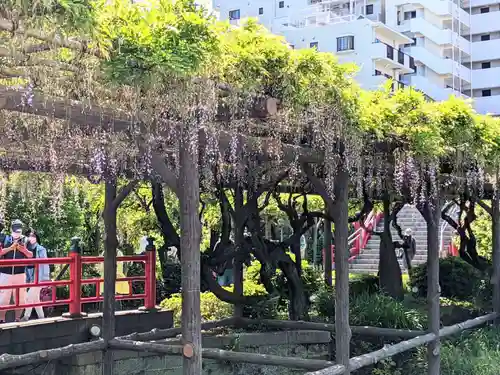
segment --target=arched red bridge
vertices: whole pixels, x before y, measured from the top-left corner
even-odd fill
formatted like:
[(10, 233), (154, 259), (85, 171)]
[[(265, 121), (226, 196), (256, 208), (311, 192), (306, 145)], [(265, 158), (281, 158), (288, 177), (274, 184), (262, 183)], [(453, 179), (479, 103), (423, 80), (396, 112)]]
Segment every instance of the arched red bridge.
[[(79, 251), (70, 251), (69, 256), (64, 257), (37, 259), (0, 259), (0, 267), (22, 267), (35, 265), (35, 282), (16, 285), (0, 285), (0, 290), (14, 290), (15, 298), (14, 304), (0, 306), (0, 310), (17, 310), (32, 307), (51, 307), (67, 305), (70, 309), (66, 317), (82, 317), (83, 304), (102, 302), (103, 298), (100, 284), (104, 281), (104, 277), (94, 278), (83, 278), (83, 264), (97, 264), (105, 262), (103, 256), (82, 256)], [(153, 247), (142, 255), (124, 256), (117, 257), (117, 262), (138, 263), (144, 263), (144, 275), (116, 278), (116, 282), (127, 282), (129, 286), (129, 294), (116, 294), (115, 300), (144, 300), (144, 311), (155, 309), (156, 295), (156, 251)], [(45, 281), (38, 281), (38, 267), (43, 264), (58, 265), (69, 265), (69, 279), (65, 280)], [(51, 288), (51, 300), (34, 303), (29, 303), (20, 300), (20, 290), (33, 287)], [(56, 289), (64, 286), (69, 286), (69, 298), (57, 299)], [(83, 297), (82, 292), (83, 285), (95, 285), (95, 295)], [(144, 287), (144, 293), (134, 293), (133, 283), (142, 283)]]

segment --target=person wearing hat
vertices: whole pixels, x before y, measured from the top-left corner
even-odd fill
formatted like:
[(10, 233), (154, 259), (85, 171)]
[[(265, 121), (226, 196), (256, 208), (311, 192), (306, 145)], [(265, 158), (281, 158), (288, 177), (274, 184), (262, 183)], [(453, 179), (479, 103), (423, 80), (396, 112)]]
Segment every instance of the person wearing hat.
[[(28, 241), (27, 247), (33, 254), (33, 258), (47, 258), (47, 250), (41, 245), (39, 236), (35, 230), (31, 229), (26, 233)], [(29, 303), (40, 303), (40, 295), (42, 288), (39, 286), (34, 286), (29, 288), (28, 292), (26, 296), (26, 301)], [(38, 275), (38, 282), (50, 281), (50, 268), (48, 264), (40, 264), (37, 269)], [(35, 283), (35, 265), (26, 266), (25, 270), (26, 276), (26, 283)], [(24, 321), (29, 321), (33, 308), (30, 307), (25, 309), (24, 315), (22, 319)], [(35, 308), (37, 315), (40, 319), (45, 317), (43, 307), (39, 306)]]
[[(5, 259), (25, 259), (33, 257), (33, 253), (27, 249), (25, 238), (22, 234), (23, 224), (20, 220), (14, 220), (11, 225), (11, 235), (6, 237), (3, 244), (3, 247), (0, 251), (0, 260)], [(12, 286), (26, 283), (25, 282), (25, 266), (0, 266), (0, 285), (6, 285)], [(15, 289), (4, 289), (0, 291), (0, 306), (10, 305), (11, 298), (16, 298)], [(25, 301), (26, 288), (19, 288), (19, 297), (20, 301)], [(0, 311), (0, 323), (5, 322), (6, 310)], [(20, 309), (15, 311), (15, 317), (16, 321), (20, 321), (22, 309)]]

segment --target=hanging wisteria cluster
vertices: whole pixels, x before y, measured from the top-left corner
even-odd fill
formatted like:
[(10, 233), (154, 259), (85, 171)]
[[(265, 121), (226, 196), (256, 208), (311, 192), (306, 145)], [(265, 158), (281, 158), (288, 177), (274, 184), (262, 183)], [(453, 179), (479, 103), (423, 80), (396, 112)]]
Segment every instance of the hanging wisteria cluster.
[[(3, 102), (0, 111), (0, 128), (4, 141), (0, 147), (0, 162), (3, 170), (16, 169), (86, 174), (96, 183), (111, 176), (140, 179), (154, 176), (152, 160), (159, 156), (174, 173), (178, 173), (180, 137), (187, 137), (190, 151), (198, 157), (203, 189), (213, 189), (215, 180), (257, 182), (252, 173), (259, 171), (270, 177), (286, 170), (290, 184), (301, 184), (303, 164), (312, 163), (332, 196), (339, 167), (349, 172), (353, 189), (359, 198), (367, 192), (375, 196), (389, 190), (418, 202), (436, 194), (440, 183), (441, 161), (451, 159), (456, 187), (482, 193), (485, 184), (499, 160), (498, 120), (476, 115), (467, 104), (456, 99), (443, 103), (427, 103), (421, 95), (413, 91), (362, 92), (352, 81), (350, 67), (337, 64), (332, 55), (311, 51), (295, 51), (252, 21), (235, 29), (215, 23), (187, 0), (177, 7), (156, 7), (153, 0), (146, 10), (141, 4), (113, 0), (86, 13), (76, 23), (74, 14), (52, 16), (49, 11), (42, 16), (64, 24), (56, 29), (34, 13), (20, 15), (14, 2), (3, 9), (0, 33), (1, 60), (0, 73)], [(180, 46), (178, 35), (183, 30), (192, 30), (193, 22), (198, 28), (192, 38), (185, 36)], [(146, 23), (138, 15), (145, 13), (157, 23)], [(123, 7), (119, 18), (115, 7)], [(105, 26), (109, 33), (100, 33)]]

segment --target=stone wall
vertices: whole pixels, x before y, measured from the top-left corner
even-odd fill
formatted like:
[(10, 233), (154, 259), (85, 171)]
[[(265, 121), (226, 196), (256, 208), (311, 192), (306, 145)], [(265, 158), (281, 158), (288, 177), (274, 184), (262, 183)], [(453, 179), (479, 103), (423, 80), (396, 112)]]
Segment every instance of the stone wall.
[[(245, 333), (228, 335), (208, 336), (203, 337), (203, 346), (207, 348), (217, 348), (235, 351), (314, 359), (329, 359), (329, 347), (331, 340), (330, 333), (314, 331), (290, 331), (286, 332), (262, 333)], [(118, 375), (182, 375), (182, 357), (120, 351), (116, 351), (114, 373)], [(305, 370), (293, 370), (279, 367), (223, 362), (212, 360), (203, 360), (203, 375), (287, 375), (304, 374)], [(63, 361), (53, 373), (46, 372), (45, 375), (102, 375), (102, 353), (97, 352), (76, 356)], [(172, 344), (178, 344), (177, 340), (168, 340)]]

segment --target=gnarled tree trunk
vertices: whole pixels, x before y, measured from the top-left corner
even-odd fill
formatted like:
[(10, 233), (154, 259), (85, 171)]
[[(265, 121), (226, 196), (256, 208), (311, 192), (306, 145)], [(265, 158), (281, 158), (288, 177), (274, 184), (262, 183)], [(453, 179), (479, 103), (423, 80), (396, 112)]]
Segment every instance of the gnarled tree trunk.
[(401, 300), (404, 296), (404, 291), (402, 281), (402, 275), (391, 234), (391, 204), (389, 195), (386, 194), (383, 199), (384, 213), (384, 229), (380, 236), (379, 270), (380, 286), (383, 291), (393, 298)]

